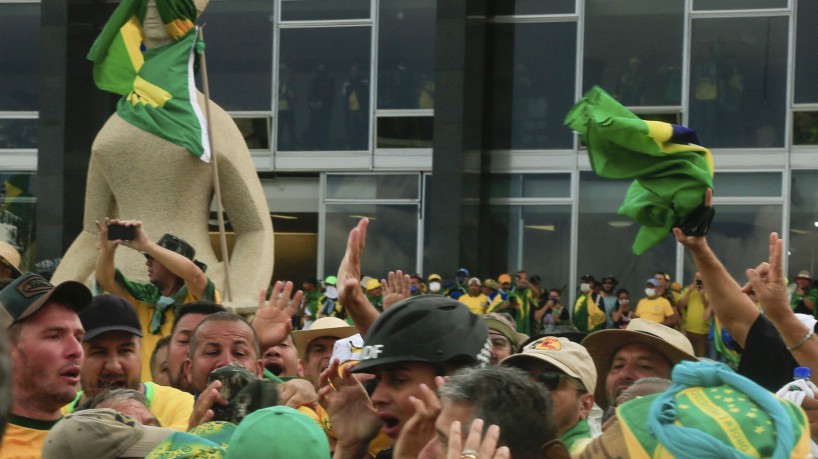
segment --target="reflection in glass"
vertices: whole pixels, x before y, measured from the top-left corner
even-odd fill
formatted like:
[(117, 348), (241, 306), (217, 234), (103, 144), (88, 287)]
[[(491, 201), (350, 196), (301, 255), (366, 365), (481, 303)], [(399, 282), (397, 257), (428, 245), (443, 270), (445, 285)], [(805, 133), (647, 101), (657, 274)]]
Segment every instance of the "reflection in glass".
[(36, 174), (25, 172), (2, 172), (0, 176), (0, 240), (13, 246), (21, 255), (21, 267), (23, 271), (29, 270), (34, 271), (34, 263), (36, 259), (36, 247), (35, 243), (36, 231)]
[(569, 173), (552, 173), (550, 174), (496, 174), (491, 176), (489, 194), (493, 198), (570, 198), (571, 188), (570, 183), (571, 177)]
[(793, 145), (818, 145), (818, 112), (798, 111), (793, 113)]
[(788, 8), (788, 0), (743, 0), (739, 1), (731, 0), (693, 0), (693, 10), (711, 11), (718, 10), (740, 10), (757, 9), (784, 8)]
[(579, 219), (578, 252), (577, 256), (579, 273), (592, 275), (598, 278), (611, 274), (619, 280), (619, 287), (630, 291), (632, 300), (641, 298), (645, 280), (657, 271), (674, 272), (676, 243), (671, 234), (655, 246), (639, 257), (634, 255), (631, 248), (640, 226), (631, 220), (617, 215), (617, 210), (623, 203), (630, 181), (601, 179), (591, 172), (582, 172), (580, 176)]
[(750, 148), (783, 147), (786, 109), (788, 17), (746, 17), (697, 19), (693, 21), (692, 35), (690, 81), (690, 111), (689, 126), (697, 131), (704, 146), (711, 148)]
[(265, 0), (232, 1), (210, 2), (199, 22), (208, 24), (203, 30), (206, 44), (208, 75), (212, 99), (224, 109), (230, 111), (270, 111), (272, 102), (272, 73), (273, 25), (272, 20), (273, 2)]
[[(509, 206), (494, 205), (490, 207), (492, 238), (490, 250), (490, 264), (487, 271), (493, 276), (522, 269), (527, 271), (530, 276), (537, 274), (542, 278), (544, 288), (565, 290), (569, 282), (570, 250), (570, 206), (555, 205)], [(568, 295), (563, 295), (564, 301), (568, 302)]]
[(818, 255), (818, 228), (817, 224), (818, 216), (818, 171), (813, 170), (792, 171), (790, 216), (789, 265), (788, 279), (794, 280), (800, 270), (807, 269), (816, 278)]
[(576, 0), (503, 0), (489, 3), (490, 14), (497, 15), (535, 15), (558, 14), (571, 14), (575, 13), (576, 5)]
[(333, 175), (327, 175), (325, 196), (329, 199), (419, 199), (419, 182), (417, 174), (374, 175)]
[(249, 150), (269, 150), (270, 146), (269, 135), (270, 127), (269, 123), (270, 121), (269, 117), (257, 118), (234, 117), (233, 119), (243, 136)]
[(681, 104), (683, 31), (684, 23), (684, 0), (668, 0), (659, 2), (642, 0), (629, 0), (613, 2), (606, 0), (587, 0), (585, 8), (586, 25), (584, 43), (583, 92), (595, 85), (601, 86), (625, 106), (660, 106)]
[(281, 21), (311, 20), (334, 20), (357, 19), (368, 19), (370, 16), (370, 0), (282, 0), (281, 5)]
[[(714, 219), (707, 237), (709, 245), (713, 250), (733, 277), (738, 282), (742, 284), (747, 280), (746, 269), (756, 267), (760, 262), (769, 260), (769, 234), (774, 231), (780, 234), (782, 222), (782, 205), (719, 205)], [(685, 278), (689, 281), (695, 271), (695, 265), (689, 252), (685, 251), (684, 265)], [(790, 270), (794, 269), (791, 263)]]
[(325, 229), (323, 237), (325, 242), (324, 273), (335, 273), (343, 257), (349, 232), (358, 222), (361, 217), (368, 217), (370, 221), (367, 234), (366, 249), (361, 261), (362, 274), (380, 279), (386, 278), (389, 271), (401, 269), (405, 272), (414, 272), (417, 268), (418, 206), (414, 205), (336, 205), (326, 205)]
[(818, 43), (818, 27), (815, 27), (815, 21), (818, 16), (818, 1), (798, 1), (797, 6), (797, 17), (795, 44), (794, 94), (794, 103), (818, 103), (818, 87), (815, 83), (818, 79), (818, 61), (815, 57), (815, 43)]
[(34, 149), (38, 148), (38, 119), (0, 119), (0, 149)]
[(0, 70), (0, 111), (37, 111), (39, 106), (39, 91), (40, 29), (40, 3), (5, 3), (0, 5)]
[(377, 148), (432, 148), (433, 132), (433, 118), (429, 116), (421, 116), (417, 117), (380, 117), (377, 121)]
[(381, 1), (380, 5), (378, 37), (378, 109), (411, 109), (415, 108), (428, 109), (434, 107), (434, 65), (435, 53), (434, 48), (436, 20), (436, 0), (415, 0), (411, 2)]
[[(490, 62), (493, 67), (488, 78), (489, 101), (484, 111), (489, 114), (489, 129), (488, 144), (491, 149), (550, 149), (571, 148), (573, 144), (573, 133), (563, 126), (563, 118), (574, 103), (576, 54), (576, 22), (561, 23), (492, 24), (489, 29)], [(559, 46), (543, 46), (544, 43), (559, 43)]]
[(278, 150), (286, 151), (329, 150), (365, 150), (369, 148), (369, 88), (371, 27), (333, 27), (329, 28), (286, 29), (280, 31), (280, 52), (278, 100), (277, 142)]
[(719, 197), (780, 197), (782, 194), (782, 174), (778, 172), (751, 172), (733, 173), (717, 172), (714, 176), (714, 189)]

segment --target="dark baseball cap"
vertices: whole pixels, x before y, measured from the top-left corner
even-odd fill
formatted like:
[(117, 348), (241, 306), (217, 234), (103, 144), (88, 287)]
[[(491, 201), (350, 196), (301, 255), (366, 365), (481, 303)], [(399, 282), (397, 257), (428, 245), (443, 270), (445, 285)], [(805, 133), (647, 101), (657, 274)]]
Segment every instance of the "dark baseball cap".
[(60, 284), (56, 287), (40, 275), (29, 272), (21, 276), (0, 291), (0, 320), (5, 321), (5, 327), (31, 316), (48, 303), (58, 303), (69, 307), (80, 313), (91, 301), (92, 297), (90, 290), (84, 284), (74, 281), (67, 281)]
[(123, 298), (108, 294), (94, 296), (88, 307), (81, 311), (79, 316), (85, 331), (84, 341), (88, 341), (104, 333), (112, 331), (124, 331), (141, 337), (143, 336), (140, 325), (139, 319), (133, 306)]

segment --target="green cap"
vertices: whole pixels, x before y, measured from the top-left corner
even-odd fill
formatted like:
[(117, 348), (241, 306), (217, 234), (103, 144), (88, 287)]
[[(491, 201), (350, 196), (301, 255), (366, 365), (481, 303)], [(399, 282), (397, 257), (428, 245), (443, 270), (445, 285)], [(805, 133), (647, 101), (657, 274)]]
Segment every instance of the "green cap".
[(318, 424), (307, 416), (291, 408), (284, 406), (275, 406), (259, 410), (245, 417), (231, 437), (228, 447), (227, 459), (236, 458), (247, 459), (277, 457), (285, 458), (316, 459), (328, 459), (331, 455), (330, 448), (326, 435)]
[(56, 287), (41, 276), (33, 273), (26, 273), (15, 280), (6, 287), (0, 291), (0, 318), (7, 327), (30, 316), (49, 303), (58, 303), (69, 307), (78, 312), (90, 304), (92, 297), (90, 290), (83, 284), (75, 281), (67, 281), (60, 284)]

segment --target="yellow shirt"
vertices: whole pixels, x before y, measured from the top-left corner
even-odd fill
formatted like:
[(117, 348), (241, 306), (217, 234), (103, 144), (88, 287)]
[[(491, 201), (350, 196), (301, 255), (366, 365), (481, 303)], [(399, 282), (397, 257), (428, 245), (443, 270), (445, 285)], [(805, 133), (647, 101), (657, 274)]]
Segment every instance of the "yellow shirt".
[(691, 289), (687, 286), (682, 293), (682, 298), (688, 290), (691, 290), (687, 305), (682, 315), (683, 323), (685, 330), (691, 333), (702, 334), (708, 334), (710, 329), (710, 320), (704, 320), (705, 305), (701, 293), (696, 289)]
[(49, 430), (58, 421), (43, 421), (10, 414), (8, 423), (0, 447), (0, 459), (40, 459), (42, 447)]
[(636, 316), (640, 318), (650, 320), (659, 323), (663, 322), (668, 317), (674, 315), (672, 307), (670, 303), (667, 299), (660, 297), (655, 298), (642, 298), (637, 305), (635, 312)]
[(474, 297), (468, 294), (461, 295), (458, 300), (468, 306), (471, 312), (477, 315), (481, 315), (485, 314), (488, 306), (489, 301), (488, 297), (484, 294), (480, 293), (478, 296)]
[[(149, 403), (149, 409), (159, 421), (162, 427), (166, 427), (181, 431), (187, 431), (189, 419), (193, 409), (194, 401), (194, 397), (190, 394), (171, 387), (163, 386), (150, 382), (144, 383), (144, 393)], [(74, 412), (84, 392), (80, 391), (74, 401), (62, 408), (62, 413), (66, 415)]]

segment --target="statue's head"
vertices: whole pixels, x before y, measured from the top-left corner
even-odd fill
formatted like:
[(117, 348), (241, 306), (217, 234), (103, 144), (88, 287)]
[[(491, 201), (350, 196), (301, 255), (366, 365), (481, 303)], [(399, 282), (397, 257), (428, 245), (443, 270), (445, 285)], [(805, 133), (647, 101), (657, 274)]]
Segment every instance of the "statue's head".
[[(173, 39), (165, 28), (156, 4), (156, 0), (147, 0), (147, 5), (144, 18), (142, 22), (143, 32), (143, 40), (145, 47), (149, 49), (159, 47), (173, 42)], [(201, 15), (209, 2), (209, 0), (193, 0), (197, 12), (197, 16)], [(183, 0), (171, 0), (174, 1), (185, 1)]]

